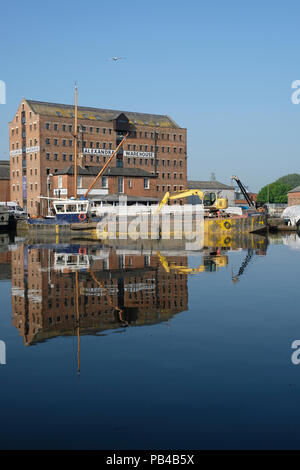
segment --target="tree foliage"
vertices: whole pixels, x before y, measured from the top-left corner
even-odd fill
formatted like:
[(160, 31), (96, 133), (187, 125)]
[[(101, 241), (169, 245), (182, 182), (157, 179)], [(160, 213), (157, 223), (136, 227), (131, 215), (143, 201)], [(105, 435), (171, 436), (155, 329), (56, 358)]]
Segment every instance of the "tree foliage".
[(292, 189), (292, 185), (284, 184), (280, 182), (277, 181), (263, 187), (258, 194), (257, 199), (258, 202), (262, 202), (264, 203), (268, 202), (273, 203), (287, 203), (288, 198), (287, 197), (287, 192)]
[(289, 174), (282, 177), (275, 181), (277, 182), (288, 185), (290, 185), (292, 189), (298, 186), (300, 186), (300, 174)]

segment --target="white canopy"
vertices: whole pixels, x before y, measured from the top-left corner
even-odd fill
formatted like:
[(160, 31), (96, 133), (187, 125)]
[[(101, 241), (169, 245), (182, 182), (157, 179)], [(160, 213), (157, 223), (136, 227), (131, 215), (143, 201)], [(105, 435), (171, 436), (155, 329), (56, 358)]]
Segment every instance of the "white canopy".
[(292, 226), (296, 225), (297, 223), (300, 219), (300, 205), (293, 205), (295, 206), (290, 206), (285, 209), (282, 213), (281, 218), (288, 219), (290, 220)]

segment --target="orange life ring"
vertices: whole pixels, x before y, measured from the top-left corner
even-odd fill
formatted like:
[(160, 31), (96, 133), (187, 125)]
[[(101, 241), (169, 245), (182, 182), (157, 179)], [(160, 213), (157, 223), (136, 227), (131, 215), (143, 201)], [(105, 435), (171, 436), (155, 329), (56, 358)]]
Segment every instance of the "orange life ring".
[(86, 248), (81, 248), (80, 246), (79, 250), (79, 254), (85, 254), (85, 256), (87, 252)]
[(87, 217), (86, 213), (80, 213), (78, 216), (78, 217), (80, 221), (84, 221)]

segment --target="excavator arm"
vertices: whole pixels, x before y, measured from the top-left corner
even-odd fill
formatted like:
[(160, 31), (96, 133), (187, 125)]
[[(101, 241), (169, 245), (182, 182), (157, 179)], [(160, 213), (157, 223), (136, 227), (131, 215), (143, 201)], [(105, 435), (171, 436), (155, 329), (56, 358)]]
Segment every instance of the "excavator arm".
[(171, 196), (169, 192), (166, 192), (166, 193), (161, 201), (157, 210), (156, 209), (156, 213), (159, 213), (163, 206), (166, 205), (169, 200), (173, 200), (183, 198), (194, 195), (198, 195), (201, 200), (203, 199), (204, 195), (205, 194), (201, 191), (196, 189), (192, 189), (190, 190), (186, 190), (176, 193), (172, 195)]
[[(169, 200), (174, 200), (187, 197), (197, 195), (202, 202), (205, 206), (210, 207), (216, 210), (226, 209), (228, 206), (228, 202), (227, 198), (219, 198), (216, 193), (212, 192), (204, 192), (198, 189), (192, 189), (188, 190), (181, 191), (172, 195), (168, 191), (164, 196), (159, 205), (155, 213), (158, 214), (161, 210), (165, 206)], [(207, 201), (205, 201), (205, 197), (212, 195), (214, 196), (214, 202), (208, 206)]]

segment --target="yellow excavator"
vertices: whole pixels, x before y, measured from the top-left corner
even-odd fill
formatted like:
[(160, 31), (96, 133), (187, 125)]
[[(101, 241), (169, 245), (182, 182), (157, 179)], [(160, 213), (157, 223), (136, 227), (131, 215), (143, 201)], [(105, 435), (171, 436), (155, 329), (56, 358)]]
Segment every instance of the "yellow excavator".
[(159, 251), (155, 251), (159, 259), (161, 264), (167, 273), (169, 273), (173, 270), (180, 274), (195, 274), (203, 272), (215, 272), (220, 267), (225, 267), (228, 263), (228, 259), (227, 255), (222, 255), (210, 256), (203, 259), (203, 264), (197, 267), (193, 268), (186, 266), (177, 265), (169, 263), (167, 259), (162, 255), (161, 255)]
[(191, 196), (198, 196), (200, 200), (204, 207), (204, 211), (212, 214), (225, 209), (228, 208), (228, 198), (221, 198), (214, 192), (204, 192), (198, 189), (191, 189), (187, 190), (184, 190), (171, 195), (168, 191), (164, 196), (159, 205), (156, 211), (156, 214), (160, 212), (163, 206), (167, 204), (169, 200), (174, 200)]

